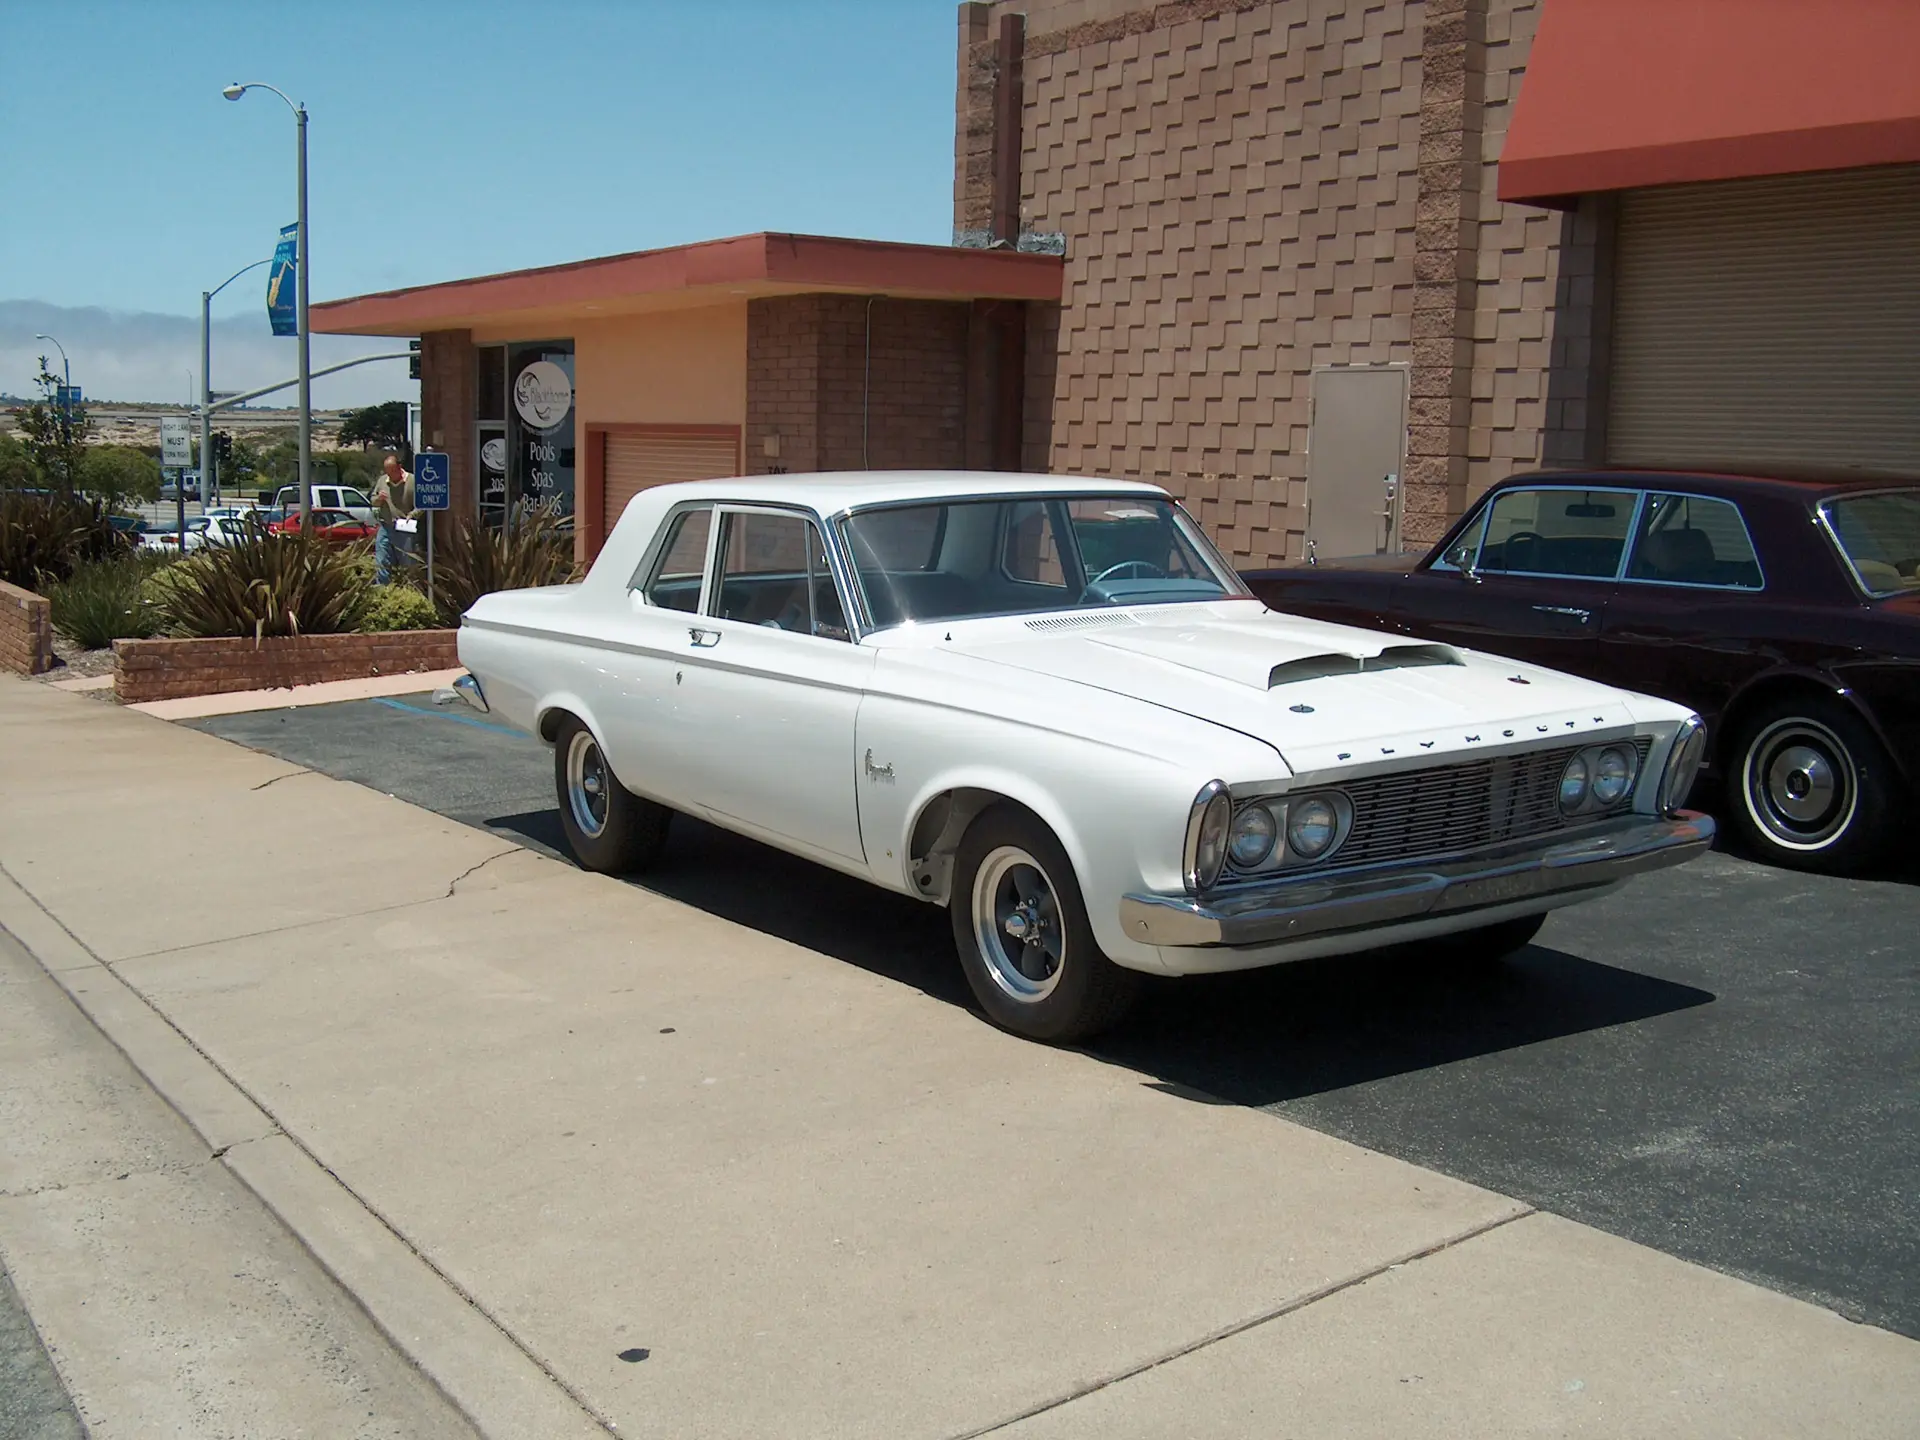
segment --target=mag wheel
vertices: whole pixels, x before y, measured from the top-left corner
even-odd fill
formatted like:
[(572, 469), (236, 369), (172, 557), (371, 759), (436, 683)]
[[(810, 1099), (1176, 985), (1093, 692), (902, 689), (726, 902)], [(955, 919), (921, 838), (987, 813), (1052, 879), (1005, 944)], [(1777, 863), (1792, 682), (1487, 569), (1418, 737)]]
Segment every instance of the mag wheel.
[(620, 784), (590, 728), (570, 715), (561, 722), (555, 742), (555, 777), (562, 827), (570, 848), (583, 868), (608, 874), (632, 874), (654, 863), (664, 845), (672, 813), (668, 808), (632, 794)]

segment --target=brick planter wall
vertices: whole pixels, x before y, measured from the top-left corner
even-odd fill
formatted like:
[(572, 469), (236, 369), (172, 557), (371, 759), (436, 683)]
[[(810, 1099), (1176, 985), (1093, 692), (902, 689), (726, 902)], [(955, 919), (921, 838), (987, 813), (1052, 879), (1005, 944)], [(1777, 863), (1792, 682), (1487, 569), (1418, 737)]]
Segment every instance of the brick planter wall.
[(120, 702), (131, 703), (454, 668), (459, 666), (456, 629), (264, 638), (155, 639), (115, 641), (115, 696)]
[(0, 669), (26, 675), (39, 674), (51, 668), (53, 657), (49, 602), (38, 594), (0, 581)]

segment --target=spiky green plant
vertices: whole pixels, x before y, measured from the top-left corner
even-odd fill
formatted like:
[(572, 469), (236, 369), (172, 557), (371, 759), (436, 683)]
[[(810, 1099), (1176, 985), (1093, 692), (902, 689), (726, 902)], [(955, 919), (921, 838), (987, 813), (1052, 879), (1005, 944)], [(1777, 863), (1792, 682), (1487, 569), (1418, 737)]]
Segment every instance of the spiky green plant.
[(33, 590), (43, 590), (66, 580), (82, 565), (128, 554), (133, 548), (132, 539), (113, 528), (108, 510), (100, 503), (61, 493), (50, 494), (0, 489), (0, 580)]
[(85, 649), (103, 649), (119, 638), (142, 638), (152, 635), (160, 624), (159, 611), (148, 597), (148, 581), (166, 560), (157, 556), (133, 554), (79, 566), (68, 579), (47, 589), (52, 626), (73, 644)]
[(434, 593), (443, 621), (457, 625), (460, 617), (481, 595), (497, 591), (566, 583), (577, 577), (571, 532), (560, 517), (544, 506), (522, 505), (512, 509), (503, 528), (497, 531), (475, 520), (462, 521), (436, 558)]
[(236, 542), (206, 548), (173, 566), (159, 603), (167, 629), (182, 636), (275, 636), (339, 633), (357, 629), (368, 590), (351, 551), (330, 547), (321, 539), (301, 532), (280, 536), (255, 532)]

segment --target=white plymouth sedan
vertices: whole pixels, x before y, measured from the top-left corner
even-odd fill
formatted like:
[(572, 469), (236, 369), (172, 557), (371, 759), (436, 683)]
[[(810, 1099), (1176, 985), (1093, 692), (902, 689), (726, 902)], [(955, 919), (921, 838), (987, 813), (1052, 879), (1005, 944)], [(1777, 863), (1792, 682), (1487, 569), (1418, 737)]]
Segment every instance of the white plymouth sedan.
[(1505, 955), (1529, 942), (1549, 909), (1609, 894), (1635, 873), (1679, 863), (1709, 848), (1713, 822), (1680, 808), (1706, 750), (1700, 720), (1682, 707), (1492, 656), (1276, 614), (1252, 597), (1193, 520), (1156, 486), (1104, 480), (944, 472), (764, 477), (665, 485), (634, 498), (581, 584), (487, 594), (463, 617), (459, 697), (552, 744), (561, 821), (579, 863), (598, 872), (637, 872), (658, 856), (677, 810), (947, 909), (970, 988), (995, 1023), (1055, 1043), (1089, 1037), (1121, 1016), (1141, 974), (1217, 972), (1418, 940), (1440, 955)]

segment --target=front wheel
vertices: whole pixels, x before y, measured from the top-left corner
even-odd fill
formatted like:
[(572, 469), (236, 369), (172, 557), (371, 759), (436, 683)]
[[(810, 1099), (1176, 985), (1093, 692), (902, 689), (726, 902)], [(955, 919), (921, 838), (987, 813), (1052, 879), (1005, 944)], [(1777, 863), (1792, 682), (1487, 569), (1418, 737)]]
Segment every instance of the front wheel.
[(555, 744), (555, 780), (562, 827), (571, 850), (583, 868), (600, 873), (631, 874), (651, 866), (664, 846), (672, 810), (632, 794), (619, 783), (590, 728), (570, 715), (560, 723)]
[(1735, 828), (1760, 857), (1784, 867), (1833, 874), (1853, 874), (1870, 867), (1884, 852), (1893, 818), (1891, 762), (1875, 736), (1859, 718), (1835, 702), (1812, 697), (1768, 705), (1742, 722), (1734, 738), (1727, 810)]
[(988, 1017), (1003, 1028), (1028, 1038), (1056, 1044), (1076, 1043), (1109, 1028), (1123, 1016), (1138, 988), (1138, 975), (1113, 964), (1097, 947), (1069, 858), (1051, 832), (1034, 818), (1010, 807), (995, 807), (976, 818), (957, 850), (950, 914), (957, 949), (969, 986)]

